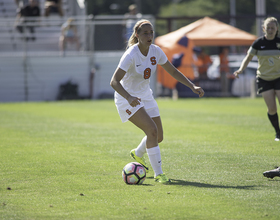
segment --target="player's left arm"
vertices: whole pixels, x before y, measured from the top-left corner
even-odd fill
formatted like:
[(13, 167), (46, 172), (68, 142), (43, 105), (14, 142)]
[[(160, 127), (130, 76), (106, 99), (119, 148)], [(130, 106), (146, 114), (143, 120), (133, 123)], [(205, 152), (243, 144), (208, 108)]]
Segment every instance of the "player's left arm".
[(204, 94), (204, 90), (200, 87), (196, 86), (173, 65), (168, 61), (166, 63), (161, 66), (174, 78), (181, 83), (185, 85), (190, 88), (193, 92), (199, 95), (199, 97), (202, 97)]

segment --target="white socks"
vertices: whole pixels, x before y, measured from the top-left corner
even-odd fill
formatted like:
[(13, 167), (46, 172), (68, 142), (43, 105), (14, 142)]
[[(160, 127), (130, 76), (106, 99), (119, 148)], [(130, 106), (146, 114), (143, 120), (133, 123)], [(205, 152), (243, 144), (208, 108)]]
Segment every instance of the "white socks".
[(144, 157), (143, 156), (146, 152), (146, 146), (147, 136), (145, 136), (142, 140), (140, 144), (138, 146), (135, 151), (136, 156), (140, 157)]
[(147, 136), (145, 136), (142, 140), (140, 144), (138, 146), (135, 151), (136, 156), (141, 157), (147, 152), (151, 165), (154, 171), (155, 175), (156, 176), (163, 173), (161, 166), (162, 165), (161, 158), (160, 150), (159, 146), (158, 146), (151, 148), (147, 149), (146, 146)]
[(158, 176), (158, 175), (163, 173), (161, 166), (162, 165), (161, 158), (160, 150), (159, 146), (155, 146), (157, 147), (149, 148), (147, 149), (147, 153), (152, 167), (154, 171), (155, 175), (154, 175), (155, 177)]

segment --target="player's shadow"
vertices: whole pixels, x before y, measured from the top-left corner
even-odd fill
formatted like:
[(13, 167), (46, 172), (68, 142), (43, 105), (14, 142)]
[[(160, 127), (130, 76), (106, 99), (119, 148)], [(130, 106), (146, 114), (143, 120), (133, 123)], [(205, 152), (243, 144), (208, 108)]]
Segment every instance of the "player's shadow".
[(251, 190), (255, 188), (253, 187), (257, 187), (252, 185), (250, 186), (233, 186), (219, 185), (203, 183), (196, 182), (184, 181), (186, 180), (171, 179), (171, 183), (168, 184), (170, 185), (174, 185), (187, 186), (191, 186), (203, 188), (215, 188), (232, 189), (238, 189)]
[(268, 179), (268, 181), (280, 181), (280, 179), (278, 177), (277, 179), (275, 178), (271, 179)]

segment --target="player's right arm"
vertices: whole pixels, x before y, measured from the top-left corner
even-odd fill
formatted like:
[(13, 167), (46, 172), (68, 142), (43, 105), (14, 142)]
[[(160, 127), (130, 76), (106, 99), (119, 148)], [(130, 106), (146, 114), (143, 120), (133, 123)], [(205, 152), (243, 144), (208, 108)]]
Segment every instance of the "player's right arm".
[(204, 90), (200, 87), (196, 86), (185, 76), (172, 64), (167, 59), (167, 62), (165, 64), (161, 65), (170, 75), (178, 81), (190, 88), (193, 92), (199, 95), (199, 97), (205, 96), (204, 95)]
[(120, 68), (117, 68), (112, 77), (111, 80), (110, 84), (112, 88), (128, 101), (129, 104), (133, 107), (134, 107), (140, 104), (141, 99), (130, 95), (123, 87), (120, 82), (122, 78), (123, 78), (126, 73), (125, 71)]
[(235, 77), (238, 78), (239, 78), (238, 75), (241, 74), (248, 65), (250, 61), (251, 61), (254, 56), (254, 55), (248, 53), (244, 59), (243, 60), (239, 69), (238, 70), (234, 72)]

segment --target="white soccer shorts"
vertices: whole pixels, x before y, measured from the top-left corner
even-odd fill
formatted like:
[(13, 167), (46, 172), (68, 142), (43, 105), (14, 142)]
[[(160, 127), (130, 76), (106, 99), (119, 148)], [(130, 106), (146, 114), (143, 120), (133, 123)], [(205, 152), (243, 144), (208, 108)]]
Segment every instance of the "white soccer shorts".
[(140, 105), (135, 106), (137, 107), (132, 107), (128, 102), (127, 100), (123, 98), (121, 99), (117, 98), (119, 99), (115, 102), (118, 112), (123, 123), (127, 121), (132, 116), (142, 107), (144, 107), (144, 108), (150, 117), (152, 118), (160, 116), (159, 109), (156, 101), (154, 100), (156, 99), (144, 100), (146, 101), (141, 100)]

